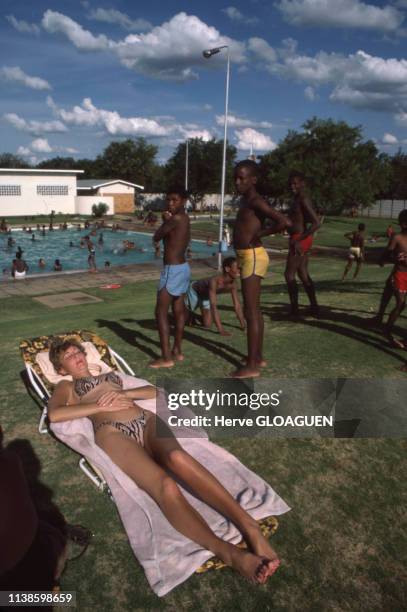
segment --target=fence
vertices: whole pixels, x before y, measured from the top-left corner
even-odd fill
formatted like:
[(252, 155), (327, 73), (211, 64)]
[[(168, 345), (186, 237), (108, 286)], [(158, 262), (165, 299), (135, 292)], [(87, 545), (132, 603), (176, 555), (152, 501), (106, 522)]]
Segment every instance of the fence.
[(407, 200), (377, 200), (372, 207), (363, 209), (362, 207), (360, 210), (360, 216), (364, 217), (383, 218), (397, 219), (398, 216), (401, 211), (407, 208)]

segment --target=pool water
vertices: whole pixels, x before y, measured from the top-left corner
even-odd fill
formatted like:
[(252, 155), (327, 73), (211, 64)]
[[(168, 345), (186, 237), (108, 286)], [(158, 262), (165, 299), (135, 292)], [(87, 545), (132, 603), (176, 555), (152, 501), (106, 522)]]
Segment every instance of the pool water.
[[(60, 259), (63, 271), (88, 270), (88, 248), (80, 248), (80, 239), (89, 234), (89, 230), (69, 229), (64, 231), (57, 229), (50, 232), (47, 229), (44, 237), (39, 230), (34, 232), (35, 240), (31, 239), (31, 233), (19, 231), (14, 231), (10, 234), (0, 234), (0, 262), (1, 270), (10, 270), (18, 245), (23, 249), (23, 258), (29, 266), (29, 274), (50, 273), (53, 269), (55, 259)], [(97, 267), (102, 270), (105, 266), (105, 262), (109, 261), (111, 266), (142, 263), (162, 260), (155, 257), (151, 234), (146, 234), (120, 230), (113, 233), (109, 228), (104, 228), (91, 238), (96, 250), (96, 261)], [(216, 253), (217, 245), (207, 246), (205, 242), (191, 241), (192, 258), (208, 257)], [(134, 243), (139, 250), (125, 250), (123, 246), (124, 239)], [(11, 247), (7, 248), (7, 242), (10, 235), (16, 243)], [(40, 268), (38, 264), (40, 258), (44, 259), (46, 263), (45, 268)], [(102, 234), (103, 244), (99, 244), (99, 239)], [(74, 246), (70, 246), (71, 241)]]

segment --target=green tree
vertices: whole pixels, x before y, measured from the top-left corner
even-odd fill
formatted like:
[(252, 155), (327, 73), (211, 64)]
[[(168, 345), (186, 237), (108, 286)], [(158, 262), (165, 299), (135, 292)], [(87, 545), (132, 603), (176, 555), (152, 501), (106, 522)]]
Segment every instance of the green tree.
[[(191, 197), (191, 201), (194, 206), (208, 193), (219, 193), (221, 189), (221, 177), (223, 153), (223, 140), (211, 140), (206, 142), (200, 138), (189, 139), (189, 154), (188, 189)], [(185, 180), (186, 143), (180, 143), (166, 165), (166, 172), (167, 184), (184, 184)], [(226, 173), (225, 192), (233, 192), (233, 169), (237, 152), (234, 146), (228, 145), (226, 157)]]
[(381, 192), (385, 191), (389, 183), (390, 171), (387, 157), (379, 154), (373, 141), (364, 141), (361, 126), (352, 127), (343, 122), (313, 118), (303, 125), (303, 132), (290, 131), (277, 149), (263, 156), (260, 163), (261, 180), (260, 185), (264, 192), (285, 200), (289, 195), (288, 179), (291, 171), (295, 169), (304, 172), (312, 192), (312, 198), (315, 204), (332, 213), (337, 213), (354, 206), (370, 206)]
[(150, 144), (144, 138), (128, 139), (121, 142), (112, 142), (95, 161), (99, 165), (97, 170), (104, 174), (99, 178), (109, 178), (120, 179), (144, 186), (147, 191), (150, 191), (153, 181), (155, 166), (154, 162), (158, 149), (155, 145)]
[(391, 175), (390, 187), (386, 195), (390, 198), (399, 199), (407, 199), (407, 155), (400, 150), (390, 159)]
[(0, 168), (31, 168), (32, 166), (21, 157), (10, 153), (4, 153), (0, 155)]

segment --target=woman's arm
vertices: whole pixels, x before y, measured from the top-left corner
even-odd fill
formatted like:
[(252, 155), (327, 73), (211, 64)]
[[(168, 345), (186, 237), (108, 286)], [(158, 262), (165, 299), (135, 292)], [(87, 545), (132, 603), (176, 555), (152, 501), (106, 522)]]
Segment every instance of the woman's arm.
[(123, 391), (124, 395), (128, 398), (136, 400), (152, 399), (157, 396), (157, 390), (155, 386), (151, 385), (145, 385), (137, 388), (129, 389)]
[(110, 398), (108, 404), (102, 406), (96, 403), (69, 404), (72, 388), (72, 383), (65, 381), (61, 381), (57, 386), (48, 404), (48, 417), (51, 422), (61, 422), (90, 416), (102, 411), (114, 411), (122, 409), (127, 409), (133, 406), (132, 400), (120, 394), (115, 393), (115, 397)]

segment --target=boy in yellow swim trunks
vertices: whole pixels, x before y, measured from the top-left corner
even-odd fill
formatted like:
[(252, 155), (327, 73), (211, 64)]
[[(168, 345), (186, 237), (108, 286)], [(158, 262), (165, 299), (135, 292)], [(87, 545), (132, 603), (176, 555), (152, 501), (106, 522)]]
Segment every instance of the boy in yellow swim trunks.
[[(234, 226), (233, 242), (241, 275), (241, 279), (244, 308), (244, 314), (247, 324), (247, 331), (248, 353), (246, 364), (233, 372), (231, 376), (237, 378), (251, 378), (260, 376), (260, 367), (265, 367), (262, 352), (264, 325), (260, 307), (261, 280), (266, 274), (269, 261), (268, 255), (261, 242), (260, 237), (279, 232), (292, 224), (287, 218), (269, 205), (257, 192), (258, 168), (256, 163), (251, 160), (244, 160), (236, 165), (234, 175), (236, 190), (242, 197), (241, 203)], [(271, 224), (265, 227), (266, 219), (272, 220)]]

